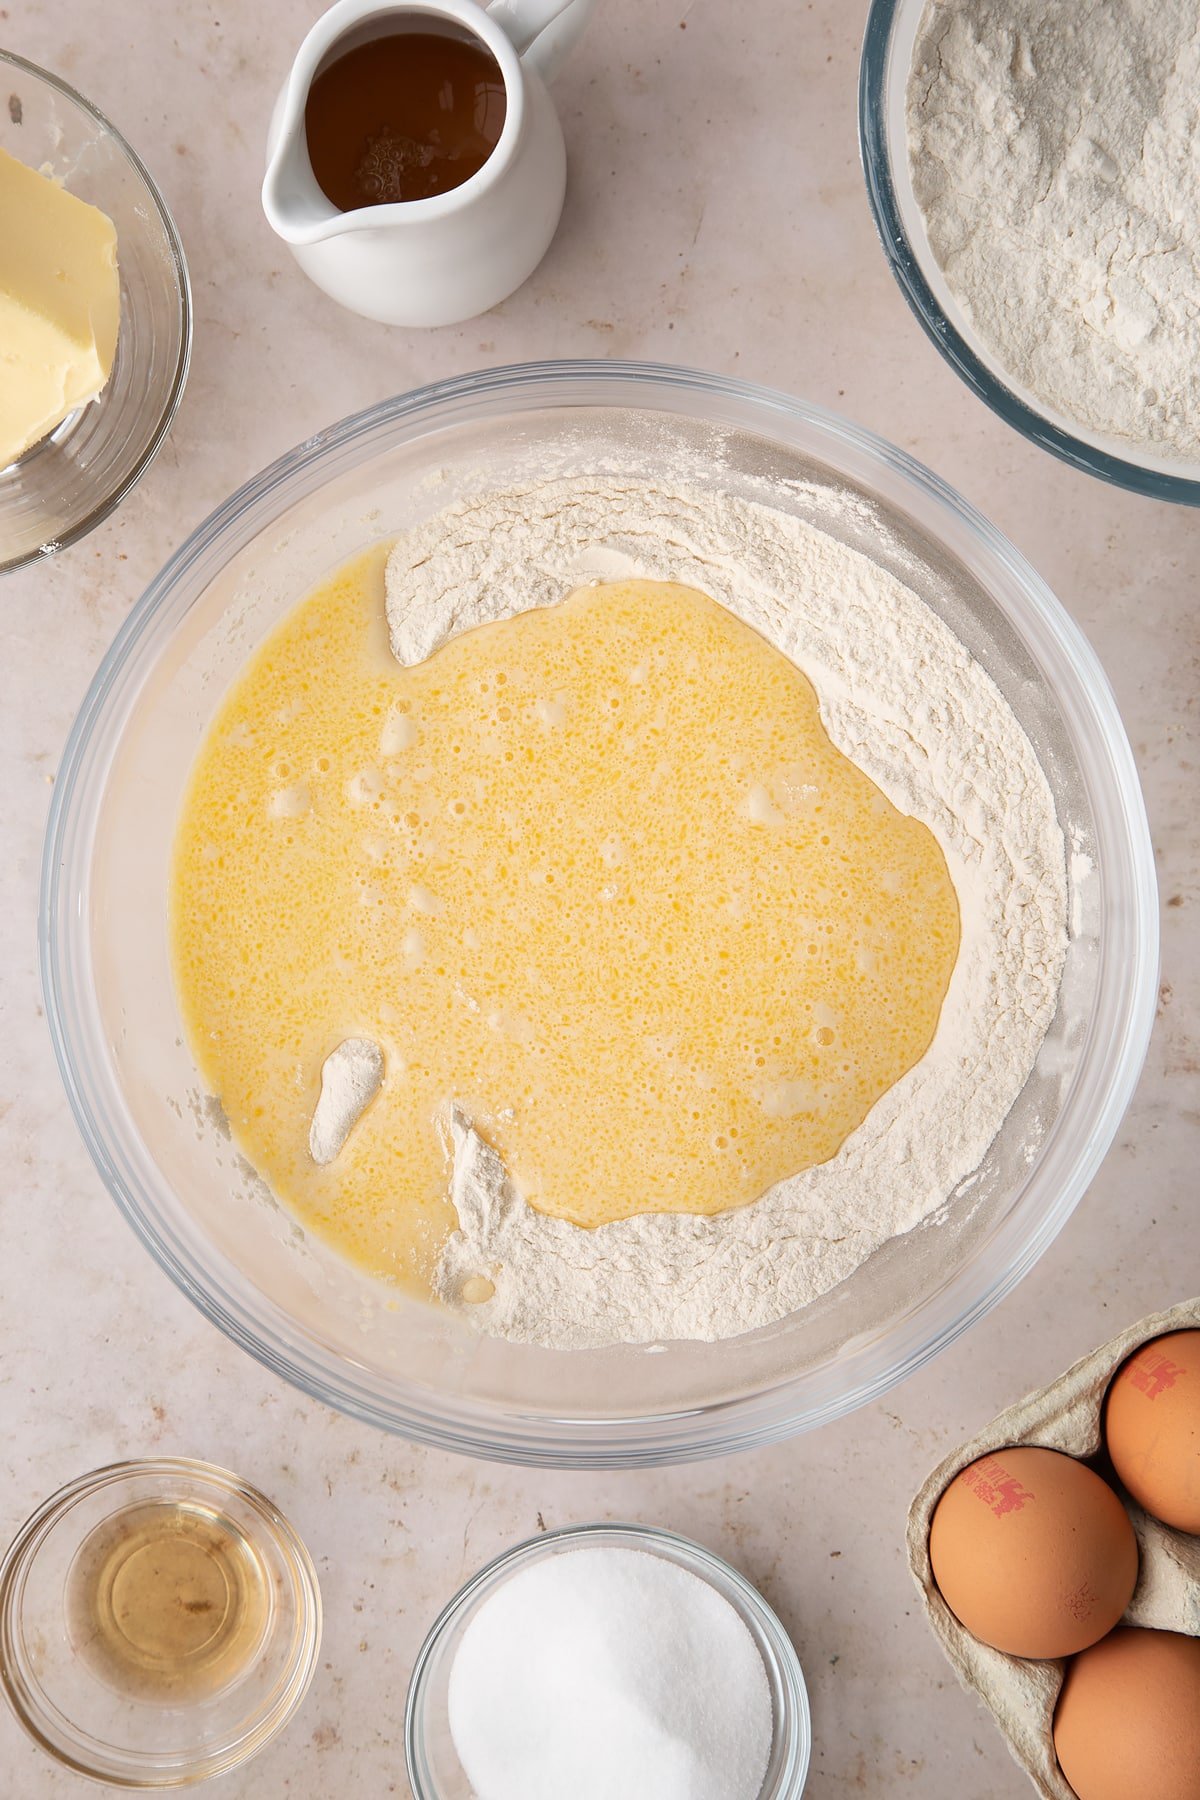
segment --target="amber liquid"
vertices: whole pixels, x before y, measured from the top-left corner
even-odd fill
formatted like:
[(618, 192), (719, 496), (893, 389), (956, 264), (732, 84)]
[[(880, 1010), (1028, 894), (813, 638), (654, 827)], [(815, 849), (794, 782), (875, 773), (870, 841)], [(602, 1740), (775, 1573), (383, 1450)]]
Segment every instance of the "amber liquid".
[(146, 1502), (120, 1512), (97, 1527), (80, 1547), (67, 1582), (66, 1607), (68, 1632), (78, 1655), (108, 1687), (132, 1699), (178, 1705), (207, 1698), (238, 1681), (258, 1659), (271, 1615), (271, 1581), (254, 1549), (230, 1518), (200, 1505)]
[(476, 173), (490, 157), (502, 132), (506, 113), (506, 95), (500, 66), (477, 41), (414, 31), (381, 37), (352, 49), (324, 69), (312, 83), (306, 104), (305, 121), (310, 164), (321, 189), (339, 210), (425, 199), (455, 189)]

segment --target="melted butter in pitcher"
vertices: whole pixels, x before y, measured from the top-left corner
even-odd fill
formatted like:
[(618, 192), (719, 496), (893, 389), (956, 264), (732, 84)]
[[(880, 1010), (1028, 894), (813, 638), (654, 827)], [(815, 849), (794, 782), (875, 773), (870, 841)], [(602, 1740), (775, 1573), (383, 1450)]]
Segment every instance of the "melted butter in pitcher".
[(478, 40), (419, 31), (394, 33), (357, 46), (330, 63), (314, 78), (305, 107), (305, 126), (309, 158), (317, 182), (328, 199), (342, 211), (430, 198), (461, 186), (485, 164), (499, 140), (506, 115), (506, 94), (500, 67)]

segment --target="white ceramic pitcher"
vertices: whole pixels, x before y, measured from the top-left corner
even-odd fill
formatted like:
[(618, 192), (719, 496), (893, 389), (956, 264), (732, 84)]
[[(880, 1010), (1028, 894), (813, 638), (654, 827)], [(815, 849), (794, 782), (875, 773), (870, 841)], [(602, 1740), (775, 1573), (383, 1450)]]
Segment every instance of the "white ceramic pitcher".
[[(562, 211), (567, 163), (561, 127), (545, 83), (586, 25), (595, 0), (500, 0), (486, 8), (469, 0), (416, 0), (416, 4), (382, 6), (378, 0), (339, 0), (308, 32), (271, 118), (262, 201), (267, 220), (308, 276), (337, 302), (366, 317), (397, 326), (432, 326), (460, 322), (499, 304), (529, 277), (548, 249)], [(312, 173), (303, 120), (310, 85), (329, 63), (362, 43), (408, 29), (473, 36), (500, 67), (506, 93), (506, 113), (500, 137), (485, 164), (461, 186), (427, 199), (340, 211), (327, 199)]]

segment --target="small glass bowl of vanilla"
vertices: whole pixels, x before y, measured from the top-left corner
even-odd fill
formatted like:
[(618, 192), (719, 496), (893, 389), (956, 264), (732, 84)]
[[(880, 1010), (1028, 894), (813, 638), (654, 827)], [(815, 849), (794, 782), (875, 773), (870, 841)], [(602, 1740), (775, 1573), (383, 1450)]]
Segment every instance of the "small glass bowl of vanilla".
[(321, 1634), (321, 1600), (311, 1557), (287, 1520), (263, 1495), (229, 1472), (191, 1459), (166, 1458), (117, 1464), (84, 1475), (49, 1498), (23, 1525), (0, 1564), (0, 1685), (19, 1722), (44, 1751), (78, 1773), (119, 1786), (148, 1789), (188, 1786), (239, 1766), (279, 1733), (303, 1700), (315, 1669)]

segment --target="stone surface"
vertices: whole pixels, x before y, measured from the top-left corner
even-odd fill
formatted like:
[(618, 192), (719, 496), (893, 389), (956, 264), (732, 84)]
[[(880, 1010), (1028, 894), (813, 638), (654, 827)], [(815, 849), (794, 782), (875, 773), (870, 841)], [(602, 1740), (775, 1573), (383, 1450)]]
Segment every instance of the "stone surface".
[[(811, 1686), (815, 1725), (811, 1797), (1016, 1800), (1029, 1790), (983, 1710), (958, 1689), (919, 1613), (902, 1554), (905, 1507), (924, 1474), (958, 1439), (1130, 1321), (1200, 1289), (1198, 1050), (1197, 570), (1200, 516), (1120, 493), (1053, 461), (1008, 430), (962, 388), (910, 317), (876, 245), (858, 164), (854, 110), (863, 4), (608, 0), (556, 87), (573, 167), (567, 210), (551, 255), (525, 289), (487, 318), (439, 333), (392, 332), (345, 315), (303, 280), (258, 211), (263, 135), (272, 98), (317, 2), (142, 7), (132, 0), (6, 1), (0, 41), (78, 84), (127, 134), (161, 182), (186, 240), (195, 286), (198, 337), (190, 386), (166, 450), (115, 518), (68, 554), (0, 584), (4, 671), (0, 756), (7, 781), (0, 888), (0, 1537), (60, 1483), (107, 1460), (154, 1451), (200, 1455), (240, 1470), (287, 1509), (319, 1560), (328, 1617), (321, 1669), (301, 1716), (257, 1764), (212, 1786), (214, 1799), (407, 1794), (402, 1745), (403, 1691), (418, 1642), (445, 1598), (484, 1558), (543, 1524), (618, 1516), (663, 1522), (723, 1552), (761, 1586), (794, 1634)], [(107, 1198), (71, 1122), (41, 1015), (34, 946), (38, 860), (51, 781), (70, 722), (102, 651), (143, 586), (188, 530), (261, 464), (343, 414), (426, 380), (486, 364), (565, 354), (631, 355), (697, 364), (787, 388), (863, 422), (928, 461), (1013, 537), (1092, 637), (1115, 684), (1146, 784), (1162, 886), (1165, 937), (1161, 1014), (1142, 1087), (1090, 1195), (1038, 1267), (998, 1311), (885, 1401), (803, 1440), (701, 1468), (592, 1476), (520, 1472), (408, 1448), (309, 1403), (233, 1348), (158, 1274)], [(21, 1800), (85, 1799), (97, 1789), (52, 1767), (0, 1711), (0, 1790)]]

